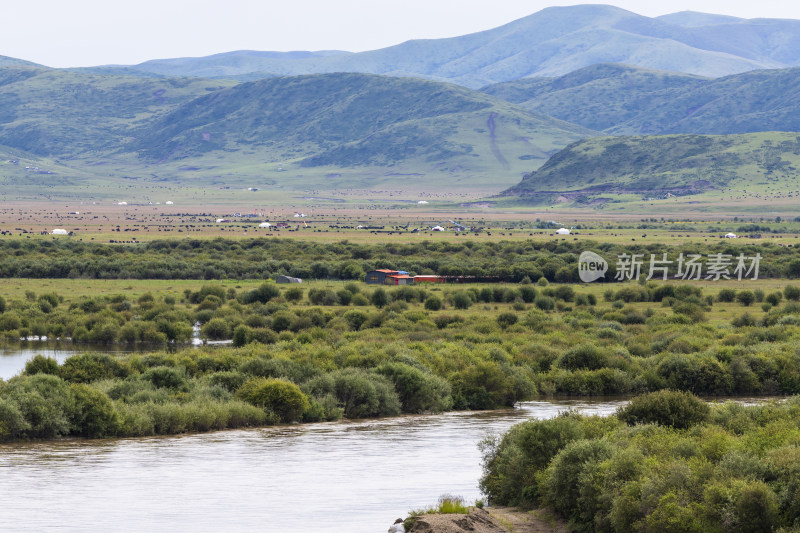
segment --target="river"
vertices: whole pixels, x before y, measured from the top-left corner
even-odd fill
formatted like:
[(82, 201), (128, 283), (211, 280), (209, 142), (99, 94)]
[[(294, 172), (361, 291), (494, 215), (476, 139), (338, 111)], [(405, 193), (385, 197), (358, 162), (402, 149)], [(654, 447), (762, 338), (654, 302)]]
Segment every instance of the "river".
[(435, 504), (439, 496), (446, 493), (463, 496), (470, 503), (479, 497), (480, 455), (477, 443), (489, 433), (500, 434), (517, 422), (531, 418), (548, 418), (569, 407), (588, 413), (609, 414), (625, 401), (560, 400), (525, 402), (515, 409), (485, 412), (466, 412), (285, 426), (168, 437), (96, 440), (74, 440), (0, 445), (0, 530), (51, 531), (223, 531), (384, 533), (397, 517), (405, 517), (408, 510)]

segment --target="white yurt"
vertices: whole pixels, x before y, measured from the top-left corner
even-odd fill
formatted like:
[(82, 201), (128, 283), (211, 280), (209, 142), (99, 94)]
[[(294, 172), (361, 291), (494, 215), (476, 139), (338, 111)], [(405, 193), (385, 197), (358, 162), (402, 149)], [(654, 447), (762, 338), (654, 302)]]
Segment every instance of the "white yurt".
[(570, 230), (566, 228), (561, 228), (557, 230), (556, 231), (555, 233), (559, 235), (570, 235)]
[(68, 231), (66, 229), (56, 228), (50, 233), (53, 235), (68, 235)]

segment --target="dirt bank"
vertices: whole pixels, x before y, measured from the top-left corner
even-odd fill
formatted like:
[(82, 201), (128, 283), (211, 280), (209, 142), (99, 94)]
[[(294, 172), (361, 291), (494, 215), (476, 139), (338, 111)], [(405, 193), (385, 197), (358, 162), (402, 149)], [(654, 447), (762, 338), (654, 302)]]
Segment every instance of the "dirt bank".
[(475, 533), (566, 533), (568, 529), (565, 521), (553, 518), (553, 517), (545, 510), (521, 511), (514, 508), (499, 507), (482, 509), (472, 508), (468, 515), (458, 514), (432, 514), (420, 516), (409, 532), (414, 533), (462, 533), (466, 532)]

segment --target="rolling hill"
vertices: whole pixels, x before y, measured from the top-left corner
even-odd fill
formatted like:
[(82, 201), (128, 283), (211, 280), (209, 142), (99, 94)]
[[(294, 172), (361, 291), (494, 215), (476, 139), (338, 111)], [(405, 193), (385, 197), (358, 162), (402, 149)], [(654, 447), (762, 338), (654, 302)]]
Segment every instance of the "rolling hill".
[(509, 159), (528, 161), (544, 158), (557, 147), (594, 132), (547, 117), (526, 113), (509, 104), (459, 86), (415, 79), (356, 74), (325, 74), (269, 79), (243, 84), (192, 100), (148, 126), (131, 146), (147, 161), (161, 161), (192, 157), (211, 151), (258, 150), (275, 162), (297, 161), (303, 166), (391, 166), (413, 159), (423, 162), (473, 167), (477, 161), (491, 161), (498, 171), (515, 166)]
[(785, 199), (800, 196), (800, 133), (758, 133), (752, 134), (717, 136), (683, 135), (620, 137), (603, 137), (588, 139), (572, 144), (556, 154), (541, 168), (525, 176), (521, 183), (502, 193), (508, 196), (520, 196), (534, 203), (562, 203), (573, 202), (584, 205), (596, 205), (615, 200), (622, 195), (662, 199), (666, 197), (709, 194), (722, 198), (736, 195), (742, 198), (760, 199), (768, 196)]
[(766, 131), (800, 131), (800, 68), (754, 71), (715, 79), (611, 64), (602, 64), (588, 67), (560, 77), (526, 79), (488, 86), (482, 91), (515, 103), (528, 110), (552, 116), (610, 134), (619, 135), (696, 133), (701, 134), (727, 134)]
[(251, 187), (296, 190), (358, 187), (368, 189), (388, 183), (416, 186), (450, 189), (455, 183), (494, 192), (514, 184), (523, 173), (539, 165), (565, 145), (596, 132), (524, 110), (502, 100), (460, 86), (424, 80), (357, 74), (332, 74), (264, 79), (247, 83), (197, 78), (146, 78), (25, 66), (0, 68), (0, 144), (8, 151), (7, 161), (25, 156), (42, 172), (21, 171), (17, 164), (0, 167), (0, 183), (12, 174), (31, 183), (55, 182), (65, 191), (70, 182), (124, 180), (125, 186)]
[(192, 78), (172, 79), (90, 74), (65, 70), (23, 66), (0, 68), (0, 145), (21, 149), (40, 156), (80, 157), (84, 154), (94, 155), (118, 152), (141, 125), (182, 103), (200, 96), (236, 84), (230, 81), (207, 80)]
[(610, 62), (715, 77), (757, 69), (782, 68), (800, 65), (800, 21), (775, 19), (740, 19), (692, 13), (680, 13), (657, 18), (650, 18), (608, 5), (578, 5), (566, 7), (551, 7), (497, 28), (462, 36), (444, 39), (415, 40), (382, 49), (356, 53), (336, 52), (265, 52), (241, 51), (205, 57), (155, 60), (136, 65), (134, 69), (172, 76), (199, 76), (226, 77), (248, 75), (295, 75), (338, 72), (354, 72), (426, 78), (457, 83), (472, 88), (533, 76), (559, 76), (593, 64)]

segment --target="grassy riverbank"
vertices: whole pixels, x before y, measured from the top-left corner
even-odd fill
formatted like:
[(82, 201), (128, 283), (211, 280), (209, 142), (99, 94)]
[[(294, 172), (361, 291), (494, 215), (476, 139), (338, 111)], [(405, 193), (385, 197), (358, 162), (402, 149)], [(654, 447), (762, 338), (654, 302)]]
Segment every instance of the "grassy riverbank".
[(29, 287), (23, 297), (8, 299), (0, 318), (0, 329), (7, 338), (40, 334), (138, 346), (178, 345), (192, 337), (192, 324), (199, 322), (201, 338), (232, 339), (234, 346), (134, 354), (116, 358), (94, 354), (73, 356), (62, 364), (38, 357), (18, 376), (0, 384), (0, 436), (3, 440), (81, 435), (90, 437), (165, 434), (287, 422), (358, 418), (459, 409), (492, 409), (544, 395), (636, 394), (668, 388), (708, 395), (794, 394), (800, 392), (800, 310), (800, 291), (771, 280), (733, 287), (667, 283), (576, 286), (548, 283), (376, 288), (357, 283), (315, 284), (280, 288), (270, 283), (237, 285), (199, 284), (180, 292), (98, 295), (87, 281), (84, 295), (37, 294)]
[(800, 517), (798, 498), (800, 494), (800, 402), (796, 397), (785, 402), (746, 406), (731, 402), (711, 406), (688, 394), (664, 391), (634, 399), (614, 416), (603, 418), (567, 413), (551, 420), (525, 422), (514, 427), (499, 440), (485, 442), (485, 472), (480, 484), (493, 503), (529, 506), (544, 505), (570, 521), (572, 529), (611, 532), (644, 531), (724, 532), (737, 531), (794, 531)]

